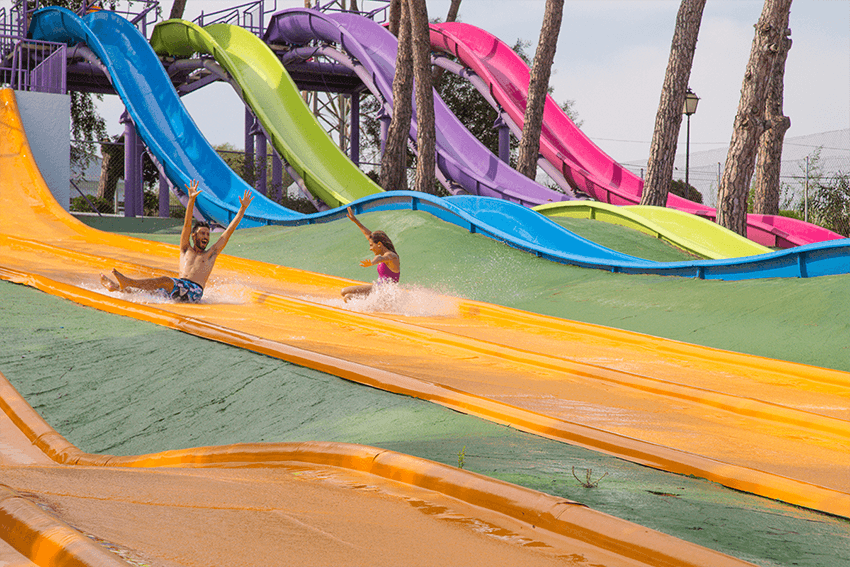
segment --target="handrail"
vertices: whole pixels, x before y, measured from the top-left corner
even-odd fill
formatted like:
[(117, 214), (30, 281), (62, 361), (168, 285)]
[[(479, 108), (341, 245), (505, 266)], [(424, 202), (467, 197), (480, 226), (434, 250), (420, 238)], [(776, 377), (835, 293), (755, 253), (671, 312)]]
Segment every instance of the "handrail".
[(0, 46), (9, 45), (8, 51), (0, 52), (3, 56), (0, 60), (0, 84), (7, 84), (18, 90), (66, 94), (66, 74), (67, 64), (66, 60), (67, 46), (63, 43), (25, 39), (17, 35), (0, 34)]
[(74, 182), (73, 180), (69, 180), (70, 183), (77, 191), (83, 197), (94, 212), (98, 214), (98, 216), (103, 216), (96, 206), (89, 198), (86, 194), (82, 192), (79, 188)]
[[(277, 11), (277, 0), (253, 0), (253, 1), (208, 13), (201, 12), (192, 22), (202, 27), (217, 23), (226, 23), (240, 26), (256, 35), (261, 37), (265, 30), (265, 15)], [(266, 7), (266, 2), (271, 2), (270, 6)], [(257, 13), (257, 22), (253, 21)]]
[(339, 2), (343, 2), (346, 0), (331, 0), (324, 5), (317, 5), (315, 9), (322, 12), (340, 12), (357, 14), (372, 20), (377, 21), (376, 16), (380, 13), (384, 12), (382, 23), (388, 20), (386, 13), (389, 8), (390, 0), (372, 0), (370, 1), (381, 3), (383, 5), (370, 11), (358, 10), (348, 10), (343, 7), (337, 9), (336, 6)]

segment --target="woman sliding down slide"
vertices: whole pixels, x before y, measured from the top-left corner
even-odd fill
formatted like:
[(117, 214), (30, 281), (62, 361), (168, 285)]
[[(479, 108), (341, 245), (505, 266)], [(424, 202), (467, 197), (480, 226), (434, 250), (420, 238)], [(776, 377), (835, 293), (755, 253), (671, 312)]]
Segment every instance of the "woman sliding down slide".
[(378, 279), (374, 283), (348, 287), (343, 289), (341, 293), (346, 302), (355, 296), (366, 296), (373, 290), (373, 286), (380, 285), (391, 281), (397, 283), (400, 278), (400, 259), (390, 238), (382, 231), (371, 231), (362, 224), (354, 215), (351, 208), (347, 208), (348, 216), (360, 229), (369, 241), (370, 249), (375, 256), (372, 260), (366, 259), (360, 261), (362, 267), (377, 265)]

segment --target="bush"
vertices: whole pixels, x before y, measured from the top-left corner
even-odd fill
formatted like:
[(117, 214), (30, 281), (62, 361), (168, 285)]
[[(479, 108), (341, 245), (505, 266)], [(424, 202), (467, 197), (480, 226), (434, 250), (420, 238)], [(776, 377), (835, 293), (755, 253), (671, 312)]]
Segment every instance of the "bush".
[(703, 202), (703, 195), (695, 188), (689, 184), (686, 185), (683, 180), (672, 180), (670, 187), (669, 192), (694, 202), (702, 204)]
[(70, 199), (70, 211), (75, 212), (85, 212), (92, 213), (97, 212), (92, 209), (92, 203), (100, 214), (113, 214), (114, 212), (113, 203), (109, 200), (95, 196), (82, 197), (84, 196), (78, 196)]
[[(821, 177), (809, 188), (809, 221), (845, 236), (850, 236), (850, 174), (839, 173), (835, 177), (829, 178)], [(798, 205), (798, 211), (802, 212), (804, 205)]]

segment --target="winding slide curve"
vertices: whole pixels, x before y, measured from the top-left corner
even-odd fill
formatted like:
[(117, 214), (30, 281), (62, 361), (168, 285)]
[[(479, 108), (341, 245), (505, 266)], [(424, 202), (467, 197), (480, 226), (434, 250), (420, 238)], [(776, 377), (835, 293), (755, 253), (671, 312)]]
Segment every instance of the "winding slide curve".
[[(35, 13), (31, 26), (33, 38), (72, 43), (85, 42), (104, 63), (141, 136), (177, 187), (196, 177), (207, 189), (198, 199), (198, 208), (218, 222), (228, 223), (238, 209), (238, 199), (248, 186), (230, 170), (202, 136), (180, 101), (155, 53), (145, 39), (127, 20), (105, 10), (81, 18), (63, 8), (47, 8)], [(844, 240), (800, 247), (790, 250), (740, 259), (666, 263), (651, 262), (613, 251), (573, 234), (547, 218), (525, 207), (499, 199), (473, 196), (458, 196), (442, 199), (414, 192), (393, 192), (365, 197), (353, 203), (357, 211), (404, 208), (422, 210), (447, 221), (557, 262), (624, 273), (668, 275), (733, 280), (772, 277), (810, 277), (850, 272), (850, 245)], [(307, 215), (288, 210), (258, 194), (243, 221), (243, 227), (270, 224), (294, 225), (335, 220), (346, 214), (343, 208)], [(284, 19), (312, 25), (329, 20), (300, 19), (304, 10), (296, 10), (299, 19)]]
[[(583, 133), (551, 98), (547, 96), (541, 140), (541, 152), (548, 161), (560, 169), (564, 176), (579, 188), (600, 201), (618, 205), (639, 205), (644, 182), (608, 156)], [(518, 128), (522, 129), (529, 79), (529, 68), (508, 46), (486, 31), (465, 23), (451, 22), (431, 25), (431, 47), (455, 56), (485, 81), (493, 97)], [(799, 220), (780, 216), (750, 214), (747, 221), (749, 238), (763, 245), (782, 248), (844, 238), (839, 234)], [(716, 220), (716, 210), (671, 194), (666, 206), (711, 219)]]
[[(397, 39), (382, 26), (371, 20), (358, 15), (342, 13), (326, 13), (304, 8), (292, 8), (273, 14), (263, 39), (270, 44), (302, 45), (314, 40), (336, 43), (367, 72), (365, 84), (385, 103), (386, 110), (391, 114), (393, 106), (392, 88), (397, 52)], [(543, 186), (517, 172), (498, 158), (467, 130), (435, 93), (434, 102), (436, 137), (437, 165), (447, 178), (460, 185), (467, 194), (496, 197), (528, 206), (572, 199), (566, 195)], [(411, 124), (411, 139), (416, 140), (416, 120), (414, 115)]]

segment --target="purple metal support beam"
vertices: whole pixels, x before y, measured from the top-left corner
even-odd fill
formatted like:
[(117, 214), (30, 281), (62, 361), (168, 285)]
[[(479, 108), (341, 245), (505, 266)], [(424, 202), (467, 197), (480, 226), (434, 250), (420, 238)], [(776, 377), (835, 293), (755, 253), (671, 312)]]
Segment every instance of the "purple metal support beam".
[(250, 185), (254, 186), (254, 139), (253, 135), (255, 119), (253, 113), (247, 105), (245, 108), (245, 146), (244, 150), (245, 154), (243, 167), (244, 167), (243, 177)]
[(281, 158), (277, 152), (278, 151), (272, 150), (272, 188), (270, 197), (275, 201), (280, 202), (283, 196), (282, 176), (283, 166)]
[(386, 142), (389, 128), (391, 120), (391, 116), (387, 113), (383, 106), (382, 106), (378, 114), (378, 119), (380, 122), (381, 153), (382, 156), (385, 151)]
[(267, 139), (264, 133), (261, 131), (256, 134), (256, 149), (257, 171), (257, 180), (256, 187), (257, 191), (263, 195), (267, 195), (267, 176), (268, 172), (267, 161)]
[(164, 218), (170, 217), (170, 198), (169, 183), (165, 175), (160, 171), (159, 178), (159, 197), (158, 206), (159, 217)]
[(143, 210), (137, 209), (138, 199), (137, 194), (141, 189), (139, 182), (138, 162), (138, 140), (135, 127), (126, 110), (122, 115), (121, 120), (125, 127), (124, 138), (125, 157), (124, 162), (124, 213), (125, 217), (130, 217), (143, 216)]
[(493, 126), (498, 132), (498, 142), (499, 146), (498, 151), (500, 160), (506, 163), (510, 164), (510, 130), (508, 125), (503, 118), (501, 114), (499, 114)]
[(350, 96), (351, 105), (350, 128), (350, 158), (353, 163), (358, 166), (360, 165), (360, 97), (359, 93), (352, 93)]

